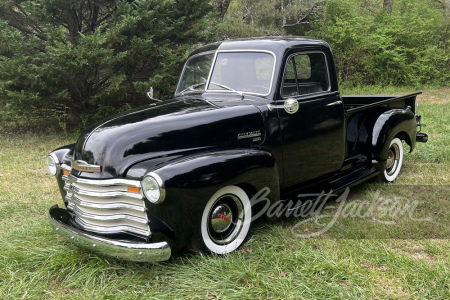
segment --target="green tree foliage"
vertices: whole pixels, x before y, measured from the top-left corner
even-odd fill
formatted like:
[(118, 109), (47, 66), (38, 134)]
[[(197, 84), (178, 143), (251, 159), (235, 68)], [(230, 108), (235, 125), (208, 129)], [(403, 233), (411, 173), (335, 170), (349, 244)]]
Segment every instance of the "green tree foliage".
[(424, 85), (447, 85), (450, 80), (450, 0), (212, 0), (1, 0), (0, 5), (0, 117), (56, 117), (65, 125), (66, 118), (84, 126), (92, 121), (147, 101), (143, 94), (150, 85), (154, 86), (157, 98), (171, 97), (185, 57), (192, 49), (204, 42), (229, 38), (270, 35), (308, 35), (326, 40), (333, 47), (340, 83), (348, 86), (369, 85), (405, 85), (419, 88)]
[(218, 39), (266, 35), (304, 35), (306, 31), (310, 30), (310, 25), (319, 19), (324, 4), (324, 0), (305, 0), (301, 1), (291, 0), (281, 0), (277, 1), (269, 0), (235, 0), (230, 3), (227, 14), (223, 19), (223, 21), (218, 27)]
[(130, 0), (126, 1), (104, 0), (5, 0), (0, 5), (0, 112), (2, 116), (21, 116), (25, 117), (54, 116), (62, 120), (67, 117), (73, 121), (80, 122), (84, 126), (98, 119), (146, 100), (141, 95), (151, 85), (165, 97), (173, 93), (182, 63), (193, 44), (201, 42), (201, 32), (205, 30), (207, 23), (205, 18), (211, 7), (208, 0)]
[(448, 16), (448, 9), (444, 2), (424, 0), (399, 0), (389, 1), (367, 0), (363, 1), (351, 0), (328, 0), (321, 21), (314, 24), (310, 34), (327, 40), (334, 50), (340, 80), (350, 85), (405, 85), (419, 87), (426, 84), (445, 85), (450, 81), (450, 20)]
[(218, 39), (267, 35), (307, 35), (324, 39), (331, 45), (334, 51), (340, 82), (349, 86), (366, 85), (405, 85), (419, 87), (425, 85), (444, 85), (450, 83), (450, 0), (308, 0), (303, 1), (285, 0), (235, 0), (230, 3), (227, 13), (218, 27)]

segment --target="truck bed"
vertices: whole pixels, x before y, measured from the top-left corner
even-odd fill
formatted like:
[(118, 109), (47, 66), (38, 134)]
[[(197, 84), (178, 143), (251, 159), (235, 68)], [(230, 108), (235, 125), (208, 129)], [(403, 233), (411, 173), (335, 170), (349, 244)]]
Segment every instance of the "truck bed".
[(381, 106), (385, 106), (391, 108), (405, 108), (410, 106), (413, 112), (415, 112), (415, 100), (417, 95), (421, 94), (421, 92), (411, 93), (413, 94), (403, 95), (372, 95), (362, 96), (358, 95), (354, 96), (342, 96), (342, 97), (347, 115), (350, 114), (371, 108)]

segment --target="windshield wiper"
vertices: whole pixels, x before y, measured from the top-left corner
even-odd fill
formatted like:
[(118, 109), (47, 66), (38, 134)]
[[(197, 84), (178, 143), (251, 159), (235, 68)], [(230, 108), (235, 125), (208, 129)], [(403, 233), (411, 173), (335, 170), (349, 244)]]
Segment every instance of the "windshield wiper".
[(243, 92), (235, 90), (225, 85), (217, 83), (211, 81), (210, 84), (213, 84), (223, 88), (227, 90), (232, 91), (238, 93), (241, 97), (241, 101), (244, 97), (244, 96)]
[(185, 92), (189, 90), (189, 91), (193, 91), (194, 90), (198, 87), (203, 86), (201, 85), (206, 85), (206, 82), (202, 83), (196, 84), (190, 86), (178, 93), (179, 94), (183, 94)]

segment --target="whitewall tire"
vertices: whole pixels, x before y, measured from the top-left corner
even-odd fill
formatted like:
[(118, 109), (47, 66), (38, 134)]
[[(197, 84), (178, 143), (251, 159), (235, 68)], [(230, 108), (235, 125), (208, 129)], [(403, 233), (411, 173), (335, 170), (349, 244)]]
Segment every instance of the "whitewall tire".
[(398, 176), (402, 166), (403, 160), (403, 155), (404, 151), (402, 141), (398, 138), (394, 138), (390, 143), (388, 150), (387, 161), (385, 170), (380, 173), (379, 179), (384, 182), (393, 182)]
[(252, 215), (251, 203), (246, 193), (240, 188), (236, 186), (228, 186), (218, 190), (209, 200), (206, 205), (203, 212), (200, 227), (200, 238), (199, 236), (200, 247), (194, 247), (207, 252), (219, 254), (226, 254), (234, 251), (242, 245), (246, 239), (250, 230)]

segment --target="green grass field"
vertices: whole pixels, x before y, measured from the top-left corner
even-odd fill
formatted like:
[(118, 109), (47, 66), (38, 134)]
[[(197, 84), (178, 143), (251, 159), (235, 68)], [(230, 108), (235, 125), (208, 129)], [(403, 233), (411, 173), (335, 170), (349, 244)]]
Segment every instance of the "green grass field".
[[(324, 226), (319, 222), (306, 222), (296, 227), (305, 219), (284, 218), (272, 223), (257, 221), (252, 230), (252, 236), (243, 249), (223, 257), (197, 255), (185, 252), (174, 255), (169, 261), (157, 264), (134, 263), (101, 257), (79, 250), (55, 234), (48, 224), (47, 217), (48, 208), (56, 203), (62, 203), (55, 180), (47, 171), (44, 160), (49, 151), (75, 140), (76, 136), (21, 133), (3, 127), (0, 131), (0, 299), (46, 299), (50, 298), (73, 299), (178, 299), (183, 298), (206, 299), (253, 299), (262, 298), (285, 299), (329, 299), (352, 298), (405, 299), (450, 299), (450, 218), (449, 214), (450, 154), (450, 88), (433, 90), (427, 90), (419, 97), (420, 109), (429, 137), (428, 144), (419, 144), (413, 154), (406, 154), (399, 179), (393, 184), (366, 183), (352, 189), (346, 202), (347, 210), (341, 213), (334, 199), (329, 204), (335, 206), (322, 213), (320, 222), (329, 223), (334, 215), (339, 216), (329, 230), (314, 238), (299, 238), (294, 234), (304, 234), (319, 230)], [(380, 209), (370, 215), (364, 208), (356, 215), (350, 212), (351, 208), (377, 197), (392, 199), (399, 197), (407, 202), (418, 201), (413, 210), (391, 215)], [(394, 94), (397, 90), (377, 91)], [(358, 91), (353, 93), (373, 93), (367, 90)]]

